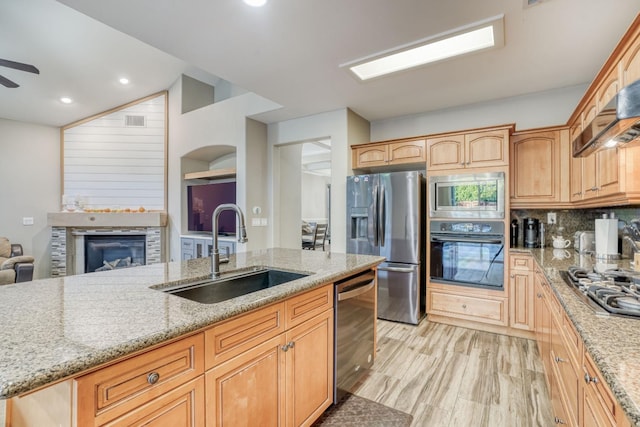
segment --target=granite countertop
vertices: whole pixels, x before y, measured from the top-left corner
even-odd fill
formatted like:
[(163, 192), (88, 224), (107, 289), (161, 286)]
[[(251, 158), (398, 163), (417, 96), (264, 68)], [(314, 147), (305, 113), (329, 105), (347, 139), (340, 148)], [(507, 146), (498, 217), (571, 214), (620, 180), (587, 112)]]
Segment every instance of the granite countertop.
[(190, 280), (207, 278), (210, 274), (210, 258), (204, 258), (182, 262), (175, 262), (50, 279), (38, 280), (0, 287), (0, 390), (0, 399), (6, 399), (81, 372), (154, 345), (180, 336), (233, 316), (333, 281), (350, 273), (372, 267), (383, 261), (384, 257), (289, 249), (269, 249), (232, 255), (229, 263), (221, 265), (221, 273), (256, 266), (266, 266), (311, 274), (307, 277), (216, 304), (202, 304), (149, 288), (179, 284)]
[[(640, 319), (612, 316), (603, 316), (595, 315), (592, 309), (577, 297), (574, 292), (559, 275), (559, 271), (567, 270), (569, 266), (575, 265), (591, 268), (597, 264), (595, 259), (590, 255), (580, 255), (572, 249), (568, 250), (569, 258), (556, 258), (552, 248), (544, 249), (511, 249), (512, 254), (519, 252), (531, 253), (542, 268), (560, 302), (582, 338), (584, 344), (633, 426), (640, 427)], [(623, 259), (599, 265), (599, 269), (613, 268), (632, 269), (628, 259)], [(559, 250), (556, 254), (563, 254), (565, 250)]]

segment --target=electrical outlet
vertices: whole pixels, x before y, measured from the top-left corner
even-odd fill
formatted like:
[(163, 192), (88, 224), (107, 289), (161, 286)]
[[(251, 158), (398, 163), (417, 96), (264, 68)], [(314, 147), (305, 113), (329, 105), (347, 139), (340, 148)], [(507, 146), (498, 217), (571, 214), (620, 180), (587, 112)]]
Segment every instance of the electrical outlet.
[(32, 217), (23, 217), (22, 219), (23, 225), (28, 226), (34, 225), (34, 218)]
[(548, 213), (547, 214), (547, 223), (550, 224), (556, 224), (556, 213), (554, 212), (550, 212)]

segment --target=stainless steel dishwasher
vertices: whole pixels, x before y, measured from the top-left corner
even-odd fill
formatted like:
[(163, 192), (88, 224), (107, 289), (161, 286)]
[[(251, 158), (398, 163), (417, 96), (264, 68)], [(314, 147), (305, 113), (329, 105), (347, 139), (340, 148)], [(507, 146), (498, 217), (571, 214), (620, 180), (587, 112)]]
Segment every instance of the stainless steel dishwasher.
[(334, 394), (334, 403), (338, 402), (340, 398), (354, 386), (360, 378), (373, 363), (375, 343), (376, 311), (376, 299), (377, 289), (374, 270), (368, 270), (338, 281), (335, 285), (335, 300), (336, 314), (334, 337), (335, 341), (334, 368), (335, 379)]

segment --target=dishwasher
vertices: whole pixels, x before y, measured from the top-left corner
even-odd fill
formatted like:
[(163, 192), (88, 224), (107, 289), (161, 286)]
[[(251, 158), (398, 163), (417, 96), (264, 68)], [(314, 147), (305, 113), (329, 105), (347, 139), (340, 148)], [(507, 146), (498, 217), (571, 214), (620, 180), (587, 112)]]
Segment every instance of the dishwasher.
[(336, 282), (334, 295), (335, 301), (334, 344), (334, 403), (338, 402), (358, 381), (365, 372), (373, 364), (375, 344), (376, 310), (376, 298), (377, 292), (375, 270), (368, 270)]

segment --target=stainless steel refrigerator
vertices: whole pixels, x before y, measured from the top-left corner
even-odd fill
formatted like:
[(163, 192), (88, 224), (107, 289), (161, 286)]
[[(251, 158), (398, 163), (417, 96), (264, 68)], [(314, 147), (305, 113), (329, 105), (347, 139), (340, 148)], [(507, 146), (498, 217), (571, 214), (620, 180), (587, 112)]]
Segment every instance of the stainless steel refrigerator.
[(413, 324), (418, 324), (425, 311), (425, 282), (424, 267), (425, 179), (420, 172), (394, 172), (386, 173), (351, 176), (347, 178), (347, 253), (385, 256), (387, 260), (378, 267), (378, 318)]

